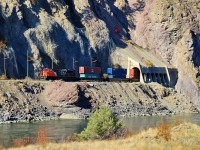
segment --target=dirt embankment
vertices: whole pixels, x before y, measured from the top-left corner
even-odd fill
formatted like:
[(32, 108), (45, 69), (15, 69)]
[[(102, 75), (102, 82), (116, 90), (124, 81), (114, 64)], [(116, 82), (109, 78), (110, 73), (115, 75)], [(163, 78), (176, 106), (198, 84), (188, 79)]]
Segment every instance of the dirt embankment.
[[(158, 84), (154, 83), (150, 84), (132, 83), (113, 83), (103, 82), (99, 83), (95, 82), (87, 83), (69, 83), (58, 81), (52, 83), (47, 86), (42, 94), (45, 102), (55, 110), (60, 113), (66, 114), (67, 119), (71, 115), (81, 117), (86, 117), (90, 115), (101, 103), (108, 106), (111, 109), (117, 114), (123, 116), (146, 115), (166, 115), (184, 112), (197, 112), (195, 105), (189, 100), (185, 98), (179, 94), (174, 89), (170, 88), (166, 88)], [(56, 89), (52, 92), (53, 87)], [(61, 115), (64, 117), (66, 115)]]
[(102, 83), (93, 82), (89, 83), (85, 82), (70, 82), (56, 81), (52, 82), (40, 81), (31, 81), (27, 82), (23, 81), (1, 81), (0, 88), (0, 122), (9, 121), (23, 121), (39, 120), (59, 118), (87, 118), (101, 103), (108, 106), (111, 109), (117, 114), (123, 116), (146, 115), (167, 115), (184, 112), (198, 112), (197, 107), (189, 100), (182, 96), (173, 89), (164, 87), (155, 83), (151, 84), (129, 83), (116, 83), (100, 82)]
[(47, 84), (44, 82), (36, 82), (30, 81), (32, 82), (20, 81), (0, 81), (0, 122), (21, 121), (28, 121), (37, 120), (50, 119), (57, 118), (57, 114), (54, 113), (51, 109), (47, 109), (46, 105), (42, 105), (42, 100), (39, 99), (39, 95), (41, 94), (44, 89), (44, 84)]

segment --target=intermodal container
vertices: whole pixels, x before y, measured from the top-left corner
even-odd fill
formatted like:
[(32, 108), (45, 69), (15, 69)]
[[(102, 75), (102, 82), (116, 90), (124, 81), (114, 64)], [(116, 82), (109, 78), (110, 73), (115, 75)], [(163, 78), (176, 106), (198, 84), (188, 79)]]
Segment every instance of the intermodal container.
[(114, 68), (107, 68), (107, 73), (108, 75), (112, 75), (113, 69)]
[(110, 79), (115, 78), (122, 78), (120, 79), (125, 78), (126, 78), (126, 75), (108, 75), (109, 80)]
[(125, 75), (125, 77), (127, 73), (127, 69), (121, 68), (107, 68), (107, 74), (110, 75), (123, 76)]
[(108, 75), (108, 78), (113, 78), (113, 75)]
[(140, 78), (140, 70), (137, 68), (132, 68), (134, 69), (130, 69), (129, 72), (129, 78), (141, 79)]
[(80, 74), (80, 78), (100, 78), (100, 75), (98, 74)]
[(84, 66), (80, 66), (79, 69), (79, 74), (101, 74), (101, 68), (99, 67), (92, 67)]

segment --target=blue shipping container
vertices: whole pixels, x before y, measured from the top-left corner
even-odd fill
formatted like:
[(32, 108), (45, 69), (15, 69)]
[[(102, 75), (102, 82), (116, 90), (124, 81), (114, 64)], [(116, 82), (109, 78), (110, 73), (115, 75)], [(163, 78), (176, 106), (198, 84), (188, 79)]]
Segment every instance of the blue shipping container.
[(80, 78), (100, 78), (100, 75), (98, 74), (80, 74)]
[(127, 69), (119, 68), (107, 68), (107, 74), (110, 75), (120, 75), (118, 76), (125, 75), (125, 77), (127, 73)]
[(108, 75), (112, 75), (113, 69), (114, 68), (107, 68), (107, 73)]
[(113, 78), (119, 78), (123, 79), (126, 78), (126, 75), (113, 75)]

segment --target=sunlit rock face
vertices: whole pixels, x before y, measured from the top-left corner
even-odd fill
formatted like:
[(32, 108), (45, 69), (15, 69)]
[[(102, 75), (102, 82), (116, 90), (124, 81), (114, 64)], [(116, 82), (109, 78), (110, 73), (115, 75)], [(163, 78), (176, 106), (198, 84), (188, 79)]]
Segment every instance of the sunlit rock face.
[(159, 57), (168, 64), (178, 68), (179, 75), (178, 81), (176, 87), (180, 93), (184, 94), (189, 95), (189, 99), (193, 99), (193, 97), (198, 105), (199, 101), (196, 101), (199, 97), (199, 84), (200, 76), (199, 78), (200, 55), (200, 41), (199, 37), (200, 29), (200, 5), (199, 0), (183, 0), (185, 1), (173, 0), (164, 1), (156, 0), (147, 0), (144, 9), (136, 14), (135, 19), (135, 23), (136, 29), (131, 31), (131, 37), (134, 42), (139, 45), (153, 53)]
[[(134, 43), (155, 55), (161, 60), (171, 67), (177, 68), (179, 73), (178, 81), (176, 87), (180, 93), (187, 95), (191, 99), (198, 99), (199, 86), (200, 76), (199, 78), (200, 52), (200, 0), (165, 0), (167, 1), (156, 0), (66, 0), (0, 0), (0, 40), (7, 40), (6, 61), (7, 75), (11, 77), (25, 77), (27, 73), (27, 52), (28, 54), (28, 72), (30, 77), (35, 77), (43, 67), (52, 67), (52, 63), (55, 69), (65, 68), (78, 70), (78, 66), (84, 65), (91, 66), (100, 66), (103, 70), (111, 64), (110, 59), (112, 52), (119, 48), (126, 48), (129, 46), (126, 41)], [(4, 73), (3, 64), (3, 52), (0, 55), (0, 73)], [(115, 31), (119, 28), (119, 32)], [(75, 63), (73, 64), (73, 58)]]

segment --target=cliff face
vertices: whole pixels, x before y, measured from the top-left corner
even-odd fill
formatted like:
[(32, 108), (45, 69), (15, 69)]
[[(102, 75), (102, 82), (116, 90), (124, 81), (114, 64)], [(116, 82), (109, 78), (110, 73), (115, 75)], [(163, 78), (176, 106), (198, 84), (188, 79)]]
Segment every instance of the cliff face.
[[(33, 77), (37, 74), (42, 67), (51, 67), (53, 59), (54, 68), (73, 68), (73, 58), (77, 61), (74, 65), (76, 69), (80, 65), (100, 65), (104, 70), (110, 63), (110, 54), (118, 48), (123, 48), (127, 47), (127, 41), (131, 41), (141, 47), (145, 48), (151, 53), (155, 55), (168, 65), (178, 68), (179, 77), (176, 88), (180, 93), (185, 94), (188, 98), (193, 99), (198, 103), (199, 80), (200, 52), (200, 0), (164, 0), (166, 1), (155, 0), (70, 0), (0, 0), (0, 40), (6, 40), (8, 46), (6, 55), (7, 55), (6, 63), (8, 75), (12, 77), (26, 77), (26, 61), (27, 51), (30, 58), (29, 65), (29, 75)], [(0, 57), (0, 71), (3, 72), (3, 56), (1, 52)], [(114, 33), (117, 28), (121, 29), (119, 33)]]
[[(114, 4), (114, 2), (95, 1), (69, 0), (23, 0), (2, 0), (0, 3), (0, 38), (8, 42), (9, 59), (7, 61), (8, 74), (11, 76), (24, 77), (26, 74), (26, 59), (27, 51), (31, 60), (29, 63), (29, 74), (33, 77), (35, 73), (37, 73), (41, 67), (45, 66), (50, 67), (53, 59), (54, 67), (61, 68), (67, 67), (67, 68), (72, 69), (73, 57), (78, 61), (75, 66), (76, 67), (80, 65), (91, 65), (93, 60), (98, 60), (95, 65), (100, 65), (104, 68), (107, 67), (110, 50), (109, 46), (111, 37), (117, 46), (124, 47), (126, 46), (120, 39), (121, 36), (127, 38), (128, 34), (127, 35), (128, 26), (125, 14), (118, 9)], [(121, 35), (114, 33), (114, 28), (121, 27)]]
[(199, 94), (199, 82), (200, 50), (200, 35), (199, 37), (200, 29), (200, 5), (199, 0), (172, 0), (163, 1), (155, 0), (146, 1), (146, 3), (144, 10), (138, 13), (135, 18), (136, 22), (136, 29), (131, 31), (131, 36), (134, 42), (139, 45), (147, 49), (159, 57), (168, 64), (172, 65), (178, 69), (179, 74), (179, 78), (176, 87), (180, 92), (189, 95), (189, 99), (193, 98), (197, 101)]

